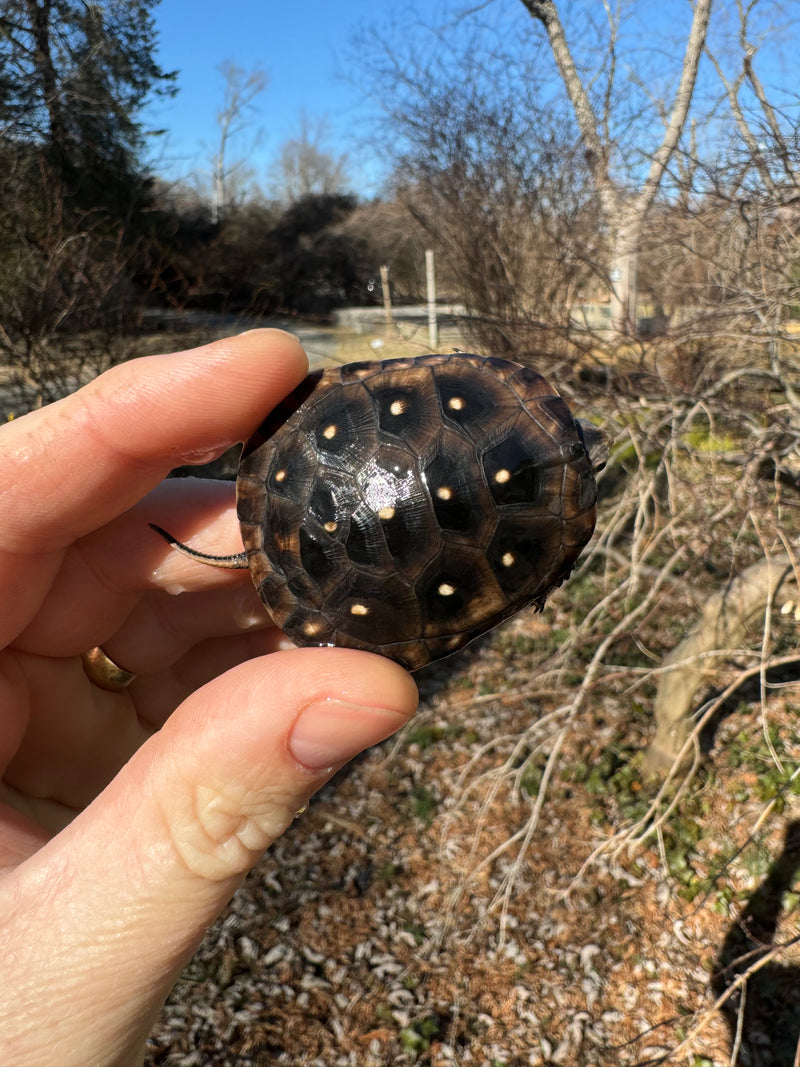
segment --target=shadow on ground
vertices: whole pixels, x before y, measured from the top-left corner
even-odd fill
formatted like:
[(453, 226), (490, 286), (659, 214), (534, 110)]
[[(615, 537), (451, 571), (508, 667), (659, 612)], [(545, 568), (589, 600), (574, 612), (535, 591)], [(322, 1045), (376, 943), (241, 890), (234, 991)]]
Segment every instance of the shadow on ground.
[[(735, 1059), (730, 1062), (737, 1067), (798, 1067), (800, 1054), (800, 966), (771, 961), (764, 963), (731, 992), (722, 1009), (730, 1031), (732, 1049), (738, 1049)], [(731, 926), (717, 959), (712, 985), (715, 996), (719, 997), (750, 969), (759, 964), (773, 949), (785, 893), (793, 888), (800, 868), (800, 821), (792, 821), (786, 827), (782, 852), (772, 864), (763, 882), (752, 895)]]

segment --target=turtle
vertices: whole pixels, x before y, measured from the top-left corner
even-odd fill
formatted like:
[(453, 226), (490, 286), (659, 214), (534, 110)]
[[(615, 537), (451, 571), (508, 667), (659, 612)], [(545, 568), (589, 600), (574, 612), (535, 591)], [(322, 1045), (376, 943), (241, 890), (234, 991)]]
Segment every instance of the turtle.
[(245, 552), (218, 558), (190, 548), (155, 526), (173, 547), (207, 564), (249, 568), (256, 589), (277, 627), (297, 645), (350, 647), (383, 654), (413, 671), (450, 654), (527, 606), (541, 610), (550, 591), (564, 582), (593, 533), (596, 521), (597, 473), (609, 454), (606, 434), (589, 422), (574, 418), (560, 394), (536, 370), (498, 357), (458, 353), (353, 363), (312, 373), (276, 408), (243, 446), (236, 479), (237, 511)]

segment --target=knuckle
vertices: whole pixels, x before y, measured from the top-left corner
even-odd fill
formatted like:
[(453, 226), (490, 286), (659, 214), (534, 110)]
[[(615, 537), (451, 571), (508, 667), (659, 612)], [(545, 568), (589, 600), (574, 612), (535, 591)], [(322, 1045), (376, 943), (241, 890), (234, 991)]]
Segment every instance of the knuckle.
[(177, 855), (190, 873), (207, 881), (220, 881), (245, 873), (292, 821), (294, 812), (304, 801), (274, 792), (252, 791), (227, 785), (222, 788), (197, 784), (190, 792), (183, 817), (169, 819), (170, 831)]

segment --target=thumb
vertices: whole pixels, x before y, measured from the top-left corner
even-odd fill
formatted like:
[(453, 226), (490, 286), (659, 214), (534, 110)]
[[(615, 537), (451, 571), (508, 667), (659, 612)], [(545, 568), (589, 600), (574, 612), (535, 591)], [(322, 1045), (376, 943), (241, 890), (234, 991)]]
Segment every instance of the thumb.
[(4, 1063), (129, 1064), (136, 1062), (157, 1013), (181, 969), (246, 873), (318, 788), (353, 755), (396, 731), (417, 706), (414, 682), (397, 664), (370, 654), (341, 649), (298, 649), (246, 662), (197, 691), (135, 755), (100, 796), (63, 831), (9, 877), (17, 913), (1, 920), (5, 975), (13, 977), (13, 1003), (0, 992), (0, 1032), (11, 1039)]

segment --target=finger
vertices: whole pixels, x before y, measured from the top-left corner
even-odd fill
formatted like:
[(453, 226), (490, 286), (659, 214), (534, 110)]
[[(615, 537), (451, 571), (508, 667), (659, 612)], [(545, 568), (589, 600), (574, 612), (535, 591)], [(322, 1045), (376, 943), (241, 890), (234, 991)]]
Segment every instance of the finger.
[(308, 364), (297, 340), (285, 333), (269, 330), (256, 331), (177, 355), (149, 357), (117, 366), (71, 396), (0, 428), (0, 447), (3, 453), (0, 482), (4, 521), (0, 527), (0, 581), (9, 609), (0, 621), (0, 647), (13, 638), (32, 620), (62, 562), (63, 552), (70, 543), (123, 513), (150, 490), (177, 464), (206, 460), (249, 434), (281, 397), (300, 381)]
[[(9, 803), (35, 818), (51, 832), (58, 832), (94, 799), (155, 730), (159, 729), (180, 703), (201, 686), (241, 663), (292, 646), (281, 632), (273, 627), (246, 634), (213, 638), (198, 643), (168, 666), (136, 675), (131, 685), (122, 691), (106, 691), (90, 683), (77, 657), (47, 660), (17, 652), (0, 653), (0, 702), (4, 710), (0, 724), (0, 772), (6, 785), (16, 790)], [(128, 664), (112, 647), (108, 650), (116, 663)]]
[(251, 659), (294, 648), (294, 644), (279, 630), (273, 627), (251, 633), (211, 639), (196, 645), (181, 658), (160, 672), (139, 674), (128, 690), (135, 703), (139, 719), (152, 730), (160, 728), (177, 707), (199, 688), (230, 669)]
[[(172, 630), (185, 646), (183, 620), (196, 624), (186, 638), (200, 639), (227, 632), (232, 617), (226, 606), (238, 608), (242, 628), (255, 625), (254, 612), (266, 624), (248, 569), (234, 570), (217, 568), (191, 559), (174, 550), (148, 525), (153, 519), (170, 524), (182, 537), (195, 532), (201, 549), (222, 554), (243, 550), (235, 511), (233, 483), (189, 478), (166, 480), (135, 507), (78, 542), (66, 553), (48, 591), (46, 603), (14, 642), (15, 648), (39, 655), (72, 656), (100, 644), (111, 654), (111, 642), (120, 651), (118, 635), (122, 630), (122, 663), (130, 662), (133, 672), (146, 667), (140, 658), (129, 660), (127, 644), (142, 645), (132, 629), (145, 630), (148, 622), (154, 624), (153, 638), (160, 638)], [(225, 614), (217, 618), (213, 610), (216, 603)]]
[(91, 685), (78, 658), (46, 660), (7, 650), (0, 654), (0, 695), (4, 712), (0, 726), (0, 772), (6, 785), (15, 789), (20, 810), (45, 820), (48, 828), (59, 827), (88, 803), (151, 734), (153, 729), (138, 718), (129, 693), (110, 693)]
[[(118, 1062), (140, 1042), (178, 973), (243, 876), (311, 794), (350, 756), (394, 731), (410, 716), (417, 699), (410, 676), (386, 659), (349, 650), (319, 649), (283, 653), (245, 664), (200, 690), (141, 748), (96, 803), (20, 868), (7, 892), (27, 902), (24, 913), (0, 907), (5, 973), (13, 975), (13, 1004), (9, 1012), (18, 1063), (33, 1049), (43, 1062), (76, 1063), (72, 1048), (80, 1047), (80, 1062)], [(47, 944), (47, 952), (37, 956), (35, 974), (29, 973), (30, 944)]]
[(258, 330), (174, 355), (146, 357), (115, 366), (71, 396), (2, 427), (0, 441), (7, 451), (2, 472), (5, 520), (0, 531), (0, 546), (23, 554), (63, 547), (120, 514), (151, 490), (175, 465), (206, 462), (251, 432), (304, 375), (308, 364), (297, 339), (281, 331)]
[[(126, 620), (123, 629), (101, 643), (108, 656), (136, 675), (149, 675), (169, 669), (185, 658), (199, 645), (222, 638), (238, 638), (246, 633), (274, 628), (274, 624), (260, 600), (252, 583), (248, 580), (246, 585), (187, 595), (173, 595), (157, 592), (146, 594), (138, 603)], [(257, 645), (260, 655), (268, 650)]]

